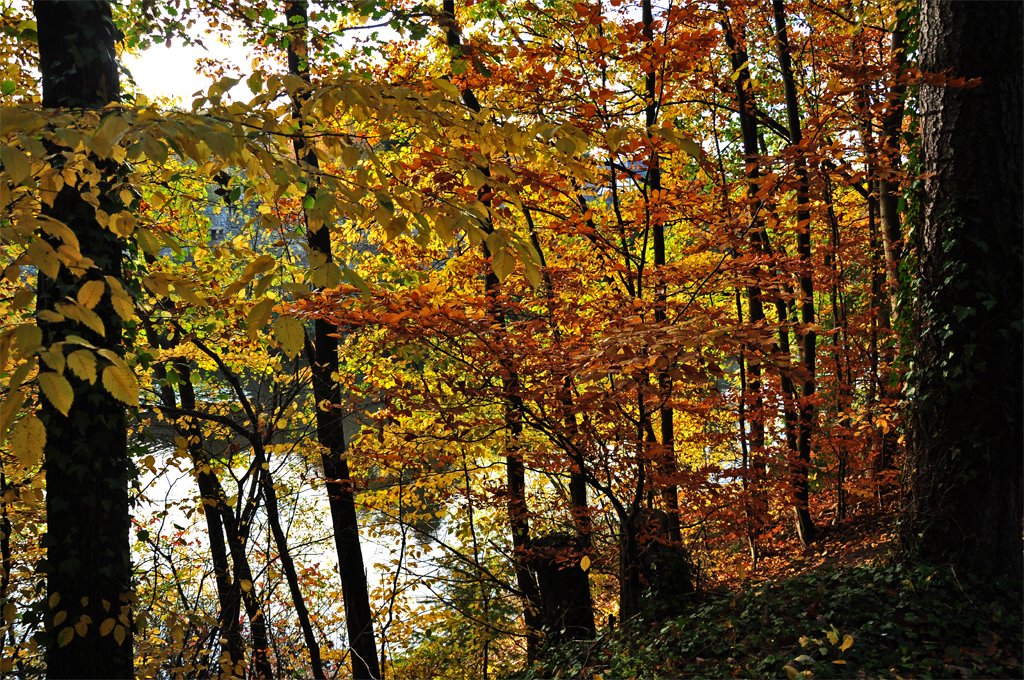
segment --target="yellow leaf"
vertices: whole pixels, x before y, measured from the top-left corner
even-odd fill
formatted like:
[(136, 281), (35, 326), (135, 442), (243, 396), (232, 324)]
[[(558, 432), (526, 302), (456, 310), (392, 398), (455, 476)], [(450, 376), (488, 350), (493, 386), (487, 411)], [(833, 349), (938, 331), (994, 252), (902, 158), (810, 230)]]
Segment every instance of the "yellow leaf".
[(11, 435), (11, 443), (15, 454), (25, 467), (32, 467), (41, 460), (46, 440), (46, 430), (42, 422), (35, 415), (27, 415), (15, 425)]
[(507, 277), (514, 268), (515, 260), (513, 256), (508, 252), (506, 248), (502, 247), (495, 251), (492, 257), (492, 268), (499, 281), (504, 282)]
[(844, 636), (842, 644), (840, 647), (840, 651), (845, 651), (854, 645), (854, 640), (851, 635), (846, 635)]
[(97, 377), (96, 364), (96, 359), (92, 352), (83, 349), (73, 352), (67, 359), (67, 364), (77, 377), (92, 384), (96, 382)]
[(64, 370), (66, 362), (63, 352), (62, 343), (57, 343), (48, 350), (40, 353), (40, 356), (50, 368), (57, 372), (62, 374)]
[(138, 383), (132, 370), (127, 365), (112, 365), (105, 368), (103, 372), (103, 385), (112, 396), (130, 406), (138, 407)]
[(361, 153), (358, 147), (352, 146), (345, 146), (342, 150), (341, 155), (342, 161), (347, 169), (353, 169), (359, 162), (361, 158)]
[(59, 604), (60, 598), (59, 593), (55, 593), (49, 597), (48, 602), (48, 607), (51, 609), (55, 608)]
[(115, 627), (116, 623), (115, 619), (111, 618), (107, 618), (102, 622), (99, 630), (101, 636), (105, 636), (111, 633)]
[(697, 159), (701, 158), (703, 150), (701, 146), (692, 140), (680, 136), (676, 141), (677, 146), (687, 154)]
[(3, 170), (15, 185), (21, 184), (27, 178), (31, 175), (31, 162), (28, 156), (21, 150), (17, 148), (5, 145), (0, 147), (0, 161), (3, 165)]
[(789, 680), (795, 680), (795, 679), (799, 673), (797, 669), (789, 665), (785, 665), (783, 669), (785, 672)]
[(30, 357), (40, 346), (42, 341), (42, 330), (37, 326), (29, 324), (22, 324), (15, 328), (14, 333), (14, 338), (20, 354), (26, 358)]
[(847, 662), (844, 660), (833, 660), (832, 663), (834, 664), (845, 665)]
[(0, 433), (6, 435), (7, 430), (15, 416), (19, 411), (25, 399), (25, 393), (19, 390), (15, 390), (6, 397), (0, 405)]
[(75, 302), (73, 303), (58, 303), (56, 306), (59, 312), (66, 317), (83, 324), (101, 336), (105, 336), (105, 330), (101, 319), (95, 312)]
[(41, 240), (35, 240), (28, 246), (27, 253), (36, 267), (50, 278), (56, 278), (60, 267), (60, 262), (56, 252), (49, 244)]
[(36, 298), (36, 292), (29, 288), (25, 288), (16, 293), (11, 303), (12, 309), (20, 309), (29, 305)]
[(214, 132), (205, 136), (204, 140), (214, 153), (222, 159), (227, 159), (235, 150), (236, 140), (232, 134), (224, 132)]
[(275, 338), (280, 344), (282, 349), (289, 358), (294, 358), (303, 347), (305, 336), (304, 328), (298, 319), (288, 316), (281, 316), (274, 322), (274, 334)]
[(126, 637), (126, 630), (122, 625), (117, 625), (114, 630), (114, 637), (118, 644), (119, 645), (123, 644)]
[(73, 391), (69, 382), (61, 375), (55, 372), (41, 372), (37, 379), (40, 387), (43, 393), (52, 404), (63, 414), (67, 416), (73, 401)]
[(93, 309), (99, 302), (105, 290), (105, 285), (102, 281), (95, 280), (87, 282), (82, 286), (77, 295), (78, 303), (89, 309)]
[(62, 623), (66, 619), (67, 613), (66, 611), (58, 611), (54, 618), (54, 625), (58, 625)]
[(255, 276), (264, 272), (272, 268), (275, 263), (275, 259), (270, 254), (264, 254), (248, 264), (243, 271), (242, 279), (246, 281), (250, 280)]
[(246, 318), (246, 322), (247, 332), (250, 338), (255, 339), (258, 331), (267, 323), (271, 314), (275, 301), (270, 299), (266, 299), (254, 306), (249, 312)]
[(457, 101), (462, 97), (459, 91), (452, 83), (445, 79), (439, 77), (432, 80), (433, 83), (436, 87), (444, 92)]
[(37, 319), (50, 323), (59, 323), (64, 321), (67, 319), (62, 315), (50, 310), (40, 310), (36, 312)]
[(584, 555), (580, 562), (580, 566), (583, 571), (587, 571), (591, 565), (591, 561), (589, 556)]
[(74, 629), (70, 627), (66, 627), (62, 629), (58, 635), (57, 639), (59, 647), (63, 647), (70, 643), (74, 636)]
[(239, 583), (241, 589), (245, 592), (250, 592), (253, 586), (252, 582), (248, 580), (241, 580)]
[(3, 616), (4, 622), (8, 624), (13, 622), (15, 620), (17, 612), (17, 607), (13, 602), (9, 602), (3, 606)]
[(831, 644), (835, 645), (838, 644), (839, 640), (838, 632), (834, 630), (827, 632), (827, 637)]
[(134, 314), (134, 309), (133, 300), (123, 288), (118, 280), (110, 276), (106, 276), (105, 278), (111, 290), (112, 303), (116, 313), (124, 320), (131, 320)]
[(88, 625), (85, 621), (81, 620), (76, 623), (74, 627), (79, 636), (84, 637), (86, 636), (88, 629)]

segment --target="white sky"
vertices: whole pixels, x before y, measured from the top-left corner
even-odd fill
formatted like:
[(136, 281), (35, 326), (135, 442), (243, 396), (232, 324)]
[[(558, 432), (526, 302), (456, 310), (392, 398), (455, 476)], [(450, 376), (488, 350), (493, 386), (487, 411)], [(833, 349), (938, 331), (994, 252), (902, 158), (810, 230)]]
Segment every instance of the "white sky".
[[(211, 36), (203, 36), (207, 49), (197, 46), (184, 46), (177, 41), (169, 48), (163, 45), (154, 45), (149, 49), (136, 55), (122, 54), (121, 62), (132, 74), (141, 92), (151, 99), (158, 96), (178, 98), (187, 108), (197, 90), (206, 90), (211, 84), (211, 80), (197, 72), (197, 59), (208, 58), (227, 61), (247, 76), (251, 73), (251, 58), (240, 40), (235, 46), (224, 45)], [(236, 68), (230, 68), (233, 75)], [(201, 35), (202, 31), (198, 29), (197, 34)]]

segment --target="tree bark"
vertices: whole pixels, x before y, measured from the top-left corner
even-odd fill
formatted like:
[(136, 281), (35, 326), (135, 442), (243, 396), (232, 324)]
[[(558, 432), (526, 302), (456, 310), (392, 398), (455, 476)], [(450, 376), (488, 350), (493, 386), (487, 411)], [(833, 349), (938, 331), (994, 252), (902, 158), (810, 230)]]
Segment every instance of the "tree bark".
[[(381, 676), (373, 626), (373, 613), (370, 603), (360, 540), (354, 490), (347, 461), (347, 445), (344, 434), (344, 412), (341, 408), (341, 391), (331, 376), (339, 371), (337, 328), (318, 318), (314, 323), (314, 339), (307, 346), (307, 358), (311, 369), (316, 411), (317, 438), (323, 449), (322, 460), (334, 533), (345, 608), (353, 674), (354, 680), (375, 679)], [(309, 83), (309, 70), (306, 32), (308, 4), (304, 1), (286, 3), (285, 12), (291, 31), (287, 52), (289, 71)], [(307, 229), (307, 242), (312, 253), (319, 257), (321, 267), (333, 261), (329, 227), (323, 224), (318, 230)], [(297, 161), (304, 164), (311, 175), (319, 171), (318, 159), (302, 138), (296, 137), (294, 145)], [(296, 118), (301, 119), (301, 101), (296, 101)], [(316, 195), (312, 181), (307, 190), (307, 195)]]
[[(522, 417), (523, 407), (519, 377), (512, 371), (508, 376), (502, 378), (503, 392), (507, 401), (505, 405), (505, 421), (507, 430), (506, 463), (508, 494), (506, 503), (512, 536), (513, 556), (518, 587), (523, 605), (525, 626), (527, 630), (527, 662), (530, 666), (541, 657), (541, 638), (539, 634), (543, 626), (539, 588), (527, 564), (527, 550), (530, 543), (529, 515), (526, 494), (526, 473), (520, 441), (523, 430)], [(455, 0), (443, 0), (441, 24), (445, 31), (445, 39), (453, 60), (461, 51), (461, 32), (455, 13)], [(504, 329), (506, 321), (501, 301), (501, 284), (492, 267), (485, 276), (484, 287), (495, 329)], [(463, 104), (478, 114), (482, 109), (471, 87), (462, 88)], [(481, 245), (483, 257), (490, 259), (493, 255), (484, 241)], [(494, 231), (489, 218), (483, 230), (489, 235)], [(482, 197), (489, 190), (483, 186), (478, 193)], [(480, 168), (485, 176), (489, 176), (488, 168)], [(490, 209), (490, 199), (483, 199), (484, 204)]]
[[(658, 457), (661, 476), (665, 481), (658, 484), (668, 517), (668, 531), (670, 539), (676, 542), (681, 541), (679, 514), (678, 489), (676, 485), (677, 465), (674, 443), (674, 410), (667, 404), (671, 397), (673, 388), (672, 380), (667, 371), (662, 371), (657, 374), (662, 405), (659, 410), (662, 453)], [(656, 285), (655, 304), (655, 321), (659, 324), (666, 324), (667, 291), (665, 279), (666, 254), (665, 227), (662, 218), (653, 221), (654, 260)], [(649, 130), (657, 121), (661, 98), (658, 91), (657, 70), (653, 58), (645, 80), (646, 105), (645, 110), (645, 125)], [(660, 158), (652, 143), (646, 178), (649, 205), (653, 197), (662, 192), (662, 182)], [(652, 0), (642, 0), (643, 36), (653, 55), (655, 45), (653, 27), (654, 22)], [(648, 207), (648, 216), (652, 213)]]
[(919, 278), (915, 303), (915, 359), (907, 395), (911, 399), (905, 493), (901, 510), (900, 539), (906, 554), (923, 562), (965, 564), (982, 573), (1020, 576), (1022, 565), (1022, 382), (1022, 291), (1024, 287), (1024, 203), (1022, 199), (1024, 92), (1022, 82), (1024, 5), (1013, 2), (950, 2), (923, 0), (920, 7), (921, 71), (948, 74), (953, 78), (981, 78), (980, 86), (922, 85), (920, 93), (923, 170), (930, 175), (924, 187), (923, 218), (916, 239)]
[[(46, 428), (47, 442), (43, 456), (47, 479), (47, 532), (44, 538), (48, 598), (57, 604), (46, 612), (46, 656), (48, 678), (120, 678), (133, 676), (133, 650), (130, 564), (127, 432), (125, 408), (98, 381), (94, 385), (70, 376), (75, 398), (66, 418), (45, 399), (40, 403), (40, 417)], [(34, 8), (38, 30), (43, 107), (100, 108), (121, 98), (115, 44), (121, 35), (112, 22), (109, 2), (36, 2)], [(84, 187), (64, 187), (51, 207), (43, 205), (43, 213), (66, 224), (78, 236), (82, 255), (97, 264), (79, 279), (63, 266), (55, 279), (39, 274), (37, 311), (53, 309), (55, 303), (76, 292), (86, 280), (122, 279), (122, 245), (116, 235), (96, 223), (95, 210), (79, 196)], [(69, 324), (38, 321), (46, 345), (63, 340), (69, 332), (81, 335), (94, 345), (123, 356), (121, 324), (108, 295), (95, 308), (105, 330), (104, 335)], [(110, 214), (119, 210), (110, 186), (117, 167), (110, 163), (97, 162), (101, 175), (99, 182), (100, 206)], [(86, 636), (74, 635), (64, 646), (58, 644), (58, 634), (85, 616), (92, 620)], [(126, 634), (119, 645), (114, 634), (100, 636), (100, 624), (112, 617)], [(54, 616), (65, 610), (65, 622), (55, 626)]]
[[(750, 220), (748, 232), (752, 255), (760, 262), (768, 250), (765, 237), (761, 203), (757, 196), (759, 184), (758, 128), (750, 86), (751, 78), (747, 51), (733, 31), (727, 12), (723, 8), (721, 22), (726, 43), (730, 50), (730, 62), (734, 72), (738, 74), (736, 81), (736, 94), (745, 164)], [(749, 417), (750, 428), (748, 477), (746, 482), (751, 502), (751, 524), (748, 535), (752, 562), (756, 563), (760, 556), (758, 537), (767, 518), (768, 502), (763, 488), (767, 473), (765, 454), (765, 422), (762, 384), (761, 343), (751, 342), (746, 371), (749, 376), (743, 393), (749, 393), (753, 400)], [(762, 290), (758, 282), (765, 274), (759, 263), (753, 270), (755, 282), (746, 285), (749, 324), (755, 329), (766, 324)], [(788, 339), (784, 336), (786, 353), (788, 354)], [(780, 325), (780, 334), (786, 333), (785, 327)], [(744, 414), (748, 410), (744, 402)]]
[[(815, 540), (816, 531), (808, 509), (809, 492), (808, 477), (811, 455), (811, 434), (814, 421), (814, 408), (812, 400), (816, 389), (815, 371), (816, 367), (816, 332), (809, 327), (815, 323), (813, 272), (811, 249), (808, 172), (803, 151), (797, 148), (794, 163), (794, 171), (797, 181), (797, 250), (801, 268), (799, 280), (801, 290), (800, 311), (803, 334), (801, 357), (808, 376), (803, 383), (799, 408), (798, 457), (792, 466), (796, 527), (801, 543), (806, 547)], [(799, 147), (802, 140), (801, 117), (792, 67), (784, 7), (781, 0), (773, 0), (773, 9), (776, 32), (775, 37), (780, 68), (784, 86), (790, 142), (793, 147)]]

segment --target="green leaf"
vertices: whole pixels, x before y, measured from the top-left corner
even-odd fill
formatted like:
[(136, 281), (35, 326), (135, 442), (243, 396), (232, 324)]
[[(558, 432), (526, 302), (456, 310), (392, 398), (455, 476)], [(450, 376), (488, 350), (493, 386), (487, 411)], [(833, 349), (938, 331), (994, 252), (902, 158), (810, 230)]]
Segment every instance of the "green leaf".
[(74, 628), (67, 626), (61, 630), (57, 637), (57, 640), (59, 647), (63, 647), (70, 643), (70, 641), (74, 638), (75, 632)]

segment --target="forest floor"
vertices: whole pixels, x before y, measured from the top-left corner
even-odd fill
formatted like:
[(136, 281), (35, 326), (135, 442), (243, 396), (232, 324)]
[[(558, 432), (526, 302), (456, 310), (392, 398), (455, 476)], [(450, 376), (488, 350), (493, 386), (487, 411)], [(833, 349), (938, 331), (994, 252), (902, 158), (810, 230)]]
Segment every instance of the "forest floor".
[(818, 541), (806, 550), (782, 536), (775, 551), (762, 557), (756, 569), (749, 569), (749, 555), (741, 549), (718, 560), (702, 592), (666, 616), (649, 615), (633, 625), (599, 631), (598, 639), (552, 650), (546, 664), (527, 671), (524, 677), (602, 678), (783, 678), (794, 680), (826, 678), (1024, 678), (1024, 594), (1020, 577), (982, 580), (962, 569), (905, 566), (895, 560), (892, 539), (894, 511), (878, 510), (854, 516), (832, 526), (822, 526)]

